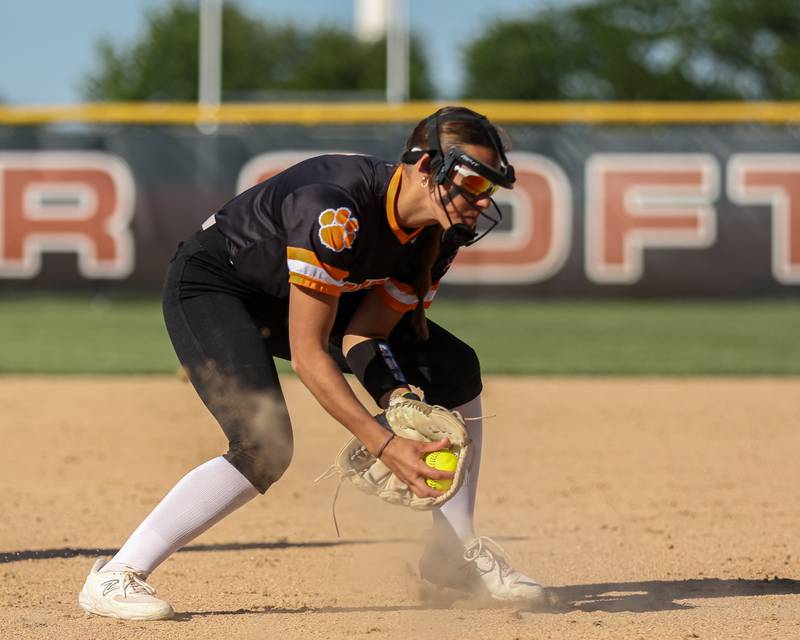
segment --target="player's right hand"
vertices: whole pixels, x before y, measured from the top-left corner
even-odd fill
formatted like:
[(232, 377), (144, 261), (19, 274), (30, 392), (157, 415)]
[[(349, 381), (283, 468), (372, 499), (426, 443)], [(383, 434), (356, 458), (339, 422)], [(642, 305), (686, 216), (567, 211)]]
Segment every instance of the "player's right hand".
[(381, 461), (418, 497), (422, 498), (439, 496), (443, 493), (428, 486), (426, 482), (428, 478), (435, 480), (452, 479), (455, 473), (433, 469), (424, 462), (425, 454), (447, 448), (450, 444), (447, 438), (432, 442), (423, 443), (398, 436), (395, 436), (385, 448), (381, 456)]

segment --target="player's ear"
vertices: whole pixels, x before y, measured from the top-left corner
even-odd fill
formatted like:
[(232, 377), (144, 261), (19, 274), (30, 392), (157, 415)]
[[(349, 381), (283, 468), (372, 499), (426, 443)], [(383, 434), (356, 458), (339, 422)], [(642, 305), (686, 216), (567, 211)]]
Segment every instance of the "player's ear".
[(417, 168), (419, 172), (426, 175), (430, 174), (430, 156), (427, 152), (420, 157), (417, 163)]

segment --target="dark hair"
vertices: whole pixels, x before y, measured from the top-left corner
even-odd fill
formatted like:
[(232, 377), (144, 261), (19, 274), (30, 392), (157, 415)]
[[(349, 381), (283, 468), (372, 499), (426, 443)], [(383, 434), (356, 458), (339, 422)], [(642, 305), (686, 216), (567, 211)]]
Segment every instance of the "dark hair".
[[(502, 131), (489, 122), (484, 116), (465, 107), (455, 106), (447, 106), (426, 117), (417, 124), (408, 138), (405, 145), (406, 152), (416, 148), (427, 150), (433, 149), (439, 146), (445, 154), (450, 147), (460, 144), (470, 144), (488, 147), (494, 149), (496, 144), (491, 131), (502, 141), (505, 151), (507, 146), (507, 138)], [(438, 121), (439, 145), (428, 139), (433, 119)]]
[[(496, 140), (502, 140), (503, 150), (506, 150), (505, 136), (501, 137), (500, 131), (483, 116), (465, 107), (455, 106), (447, 106), (426, 117), (416, 125), (406, 142), (404, 152), (409, 152), (413, 149), (429, 150), (440, 148), (442, 153), (446, 153), (453, 146), (464, 144), (483, 146), (492, 149), (496, 149)], [(431, 271), (439, 252), (443, 230), (440, 224), (436, 223), (423, 230), (418, 239), (418, 266), (413, 285), (418, 300), (412, 320), (417, 335), (426, 341), (429, 335), (425, 313), (424, 300), (432, 285), (432, 276)], [(432, 131), (438, 132), (438, 142), (428, 139)], [(429, 188), (434, 189), (435, 185), (432, 179)], [(431, 126), (435, 120), (436, 126)]]

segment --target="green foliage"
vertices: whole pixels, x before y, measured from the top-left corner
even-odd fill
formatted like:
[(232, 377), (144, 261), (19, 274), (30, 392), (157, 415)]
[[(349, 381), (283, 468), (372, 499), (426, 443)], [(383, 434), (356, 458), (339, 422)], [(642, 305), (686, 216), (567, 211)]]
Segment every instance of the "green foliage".
[[(372, 43), (360, 41), (347, 31), (327, 26), (305, 31), (286, 25), (268, 23), (249, 15), (230, 0), (223, 5), (222, 94), (238, 96), (256, 95), (260, 92), (330, 92), (383, 91), (386, 80), (385, 40)], [(85, 98), (92, 100), (160, 100), (197, 101), (199, 28), (198, 4), (187, 0), (174, 0), (168, 7), (151, 11), (148, 15), (146, 31), (134, 45), (126, 46), (103, 40), (97, 43), (97, 71), (87, 76), (84, 85)], [(420, 44), (412, 37), (410, 68), (410, 92), (413, 99), (429, 99), (433, 94)]]
[[(428, 315), (477, 349), (485, 373), (564, 375), (800, 375), (800, 307), (794, 302), (741, 301), (687, 302), (661, 301), (499, 302), (479, 301), (465, 302), (437, 300)], [(116, 300), (79, 298), (17, 297), (0, 299), (0, 373), (176, 373), (178, 365), (163, 324), (158, 300)], [(278, 360), (279, 371), (290, 372), (289, 363)]]
[(800, 99), (800, 3), (792, 0), (597, 0), (587, 3), (554, 6), (524, 19), (500, 20), (466, 48), (466, 97), (484, 99), (570, 100), (696, 100), (756, 99), (773, 100)]

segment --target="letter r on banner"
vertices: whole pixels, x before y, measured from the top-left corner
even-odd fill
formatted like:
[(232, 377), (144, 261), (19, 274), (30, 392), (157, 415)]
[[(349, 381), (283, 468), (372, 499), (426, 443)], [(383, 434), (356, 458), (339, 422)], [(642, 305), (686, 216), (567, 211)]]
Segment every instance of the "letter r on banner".
[(86, 278), (124, 278), (130, 274), (134, 265), (133, 241), (129, 226), (134, 206), (134, 182), (128, 165), (115, 156), (104, 152), (0, 152), (0, 278), (33, 278), (41, 271), (41, 255), (47, 252), (77, 252), (79, 272)]
[(594, 154), (586, 164), (585, 220), (586, 272), (590, 280), (599, 283), (634, 283), (642, 277), (645, 248), (700, 248), (710, 246), (716, 238), (716, 213), (712, 204), (719, 194), (719, 167), (715, 158), (707, 154)]

